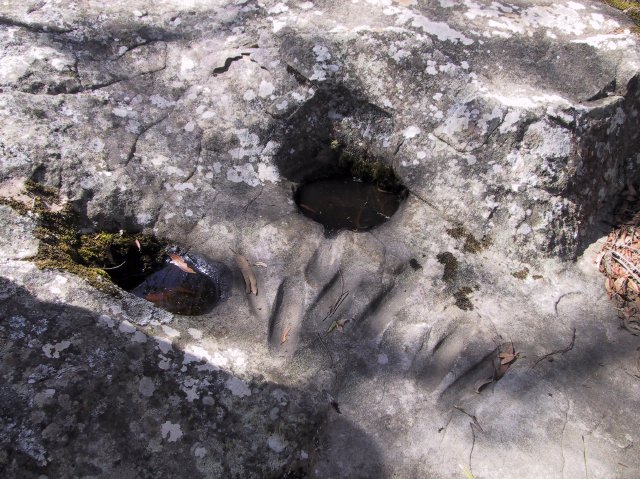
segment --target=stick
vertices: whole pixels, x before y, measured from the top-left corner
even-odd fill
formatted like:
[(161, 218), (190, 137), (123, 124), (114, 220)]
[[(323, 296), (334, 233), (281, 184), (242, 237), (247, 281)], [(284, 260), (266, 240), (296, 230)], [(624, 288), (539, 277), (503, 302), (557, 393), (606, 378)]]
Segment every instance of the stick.
[(573, 349), (575, 344), (576, 332), (576, 328), (573, 328), (573, 333), (571, 341), (569, 345), (565, 348), (558, 350), (553, 351), (543, 356), (537, 360), (535, 362), (531, 367), (531, 369), (535, 368), (540, 362), (554, 355), (560, 354), (564, 354)]
[(458, 410), (472, 419), (476, 427), (482, 432), (484, 432), (477, 419), (476, 416), (469, 413), (462, 408), (456, 405), (452, 406)]

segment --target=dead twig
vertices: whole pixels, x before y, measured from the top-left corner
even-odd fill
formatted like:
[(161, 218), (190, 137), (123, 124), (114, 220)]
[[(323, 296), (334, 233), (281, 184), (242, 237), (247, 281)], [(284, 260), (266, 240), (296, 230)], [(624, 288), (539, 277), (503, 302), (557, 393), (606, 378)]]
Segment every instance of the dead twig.
[(333, 304), (330, 308), (328, 314), (322, 319), (322, 323), (328, 319), (333, 316), (350, 294), (349, 292), (344, 290), (344, 279), (341, 270), (339, 270), (341, 281), (341, 293)]
[(632, 264), (625, 260), (623, 256), (618, 253), (617, 251), (611, 250), (611, 254), (612, 258), (616, 260), (639, 285), (640, 283), (640, 276), (638, 276), (638, 269)]
[(461, 407), (456, 405), (452, 406), (459, 411), (466, 415), (473, 420), (474, 425), (482, 432), (484, 432), (483, 428), (480, 425), (478, 421), (476, 416), (471, 414), (466, 411)]
[(531, 367), (531, 369), (535, 368), (539, 363), (548, 358), (558, 354), (564, 354), (573, 349), (575, 344), (576, 334), (576, 328), (573, 328), (573, 332), (572, 337), (570, 344), (566, 347), (558, 350), (553, 351), (541, 357), (537, 360), (534, 363)]
[(126, 262), (126, 260), (120, 264), (116, 266), (112, 267), (103, 267), (100, 269), (105, 270), (114, 270), (119, 268), (123, 266)]

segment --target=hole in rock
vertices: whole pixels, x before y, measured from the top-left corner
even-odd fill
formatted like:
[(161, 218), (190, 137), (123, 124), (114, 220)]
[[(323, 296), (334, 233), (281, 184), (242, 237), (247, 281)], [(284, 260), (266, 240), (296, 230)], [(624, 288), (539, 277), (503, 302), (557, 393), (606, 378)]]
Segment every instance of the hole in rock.
[(332, 174), (307, 181), (297, 189), (294, 196), (296, 203), (304, 215), (324, 226), (328, 235), (343, 229), (355, 231), (367, 231), (387, 221), (398, 209), (406, 195), (406, 191), (390, 166), (380, 160), (372, 159), (339, 146), (338, 142), (334, 140), (331, 144), (331, 153), (324, 152), (324, 156), (332, 156), (334, 168), (330, 170)]
[(16, 200), (4, 202), (21, 213), (32, 212), (37, 218), (38, 225), (34, 233), (39, 242), (38, 251), (33, 259), (39, 268), (63, 270), (80, 276), (98, 289), (111, 294), (117, 294), (119, 287), (154, 303), (158, 306), (173, 313), (195, 315), (206, 313), (231, 295), (232, 273), (226, 265), (177, 246), (168, 246), (166, 242), (149, 235), (120, 232), (79, 233), (80, 216), (74, 205), (60, 201), (56, 190), (29, 179), (24, 186), (24, 194), (32, 199), (31, 204)]
[(290, 117), (285, 128), (284, 140), (275, 160), (281, 175), (298, 185), (294, 192), (294, 198), (302, 214), (325, 226), (327, 236), (342, 229), (365, 231), (384, 223), (396, 212), (406, 195), (406, 191), (393, 169), (390, 162), (386, 160), (397, 145), (394, 139), (395, 125), (390, 115), (363, 97), (353, 93), (345, 87), (333, 85), (320, 89)]
[(366, 231), (387, 221), (397, 210), (401, 202), (401, 196), (382, 189), (374, 183), (364, 182), (354, 178), (341, 177), (335, 178), (320, 179), (304, 185), (297, 190), (296, 201), (302, 213), (306, 216), (323, 225), (329, 233), (345, 229), (356, 231)]
[(230, 296), (232, 276), (227, 266), (176, 246), (168, 246), (151, 236), (143, 235), (104, 233), (80, 235), (76, 258), (80, 264), (104, 271), (115, 284), (139, 297), (143, 298), (172, 313), (188, 315), (198, 315), (208, 313), (218, 304)]
[(228, 298), (231, 292), (232, 274), (228, 267), (223, 263), (211, 260), (201, 255), (187, 251), (177, 246), (167, 248), (167, 254), (164, 265), (158, 270), (146, 277), (142, 283), (133, 288), (131, 292), (137, 296), (141, 297), (172, 313), (188, 315), (198, 315), (208, 313), (217, 305)]

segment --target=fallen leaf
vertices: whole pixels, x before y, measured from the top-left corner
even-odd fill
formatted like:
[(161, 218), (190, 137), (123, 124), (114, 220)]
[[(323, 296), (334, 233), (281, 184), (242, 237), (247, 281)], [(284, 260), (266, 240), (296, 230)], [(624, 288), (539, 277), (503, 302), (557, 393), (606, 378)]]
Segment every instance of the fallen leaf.
[(287, 342), (291, 328), (292, 327), (289, 327), (283, 332), (280, 343), (281, 345)]
[(496, 381), (502, 378), (508, 370), (509, 369), (511, 364), (502, 364), (502, 362), (496, 372), (495, 379)]
[(329, 333), (336, 329), (338, 325), (337, 321), (332, 321), (332, 322), (327, 330), (327, 333)]
[(344, 332), (344, 325), (349, 321), (346, 319), (341, 319), (343, 320), (336, 321), (336, 329), (341, 332)]
[(500, 352), (499, 357), (501, 361), (501, 365), (505, 365), (510, 363), (512, 362), (516, 359), (517, 355), (516, 354), (506, 353), (501, 353)]
[(489, 377), (491, 378), (482, 379), (476, 382), (474, 386), (475, 392), (479, 394), (486, 386), (494, 382), (494, 377)]
[(197, 273), (193, 269), (189, 267), (185, 260), (180, 256), (172, 253), (167, 254), (171, 259), (170, 263), (173, 264), (179, 268), (183, 271), (189, 273), (193, 274)]
[(259, 267), (263, 267), (266, 268), (267, 266), (267, 264), (263, 262), (255, 262), (254, 261), (253, 266)]
[(139, 251), (141, 251), (141, 245), (138, 239), (135, 239), (135, 243)]
[(246, 293), (249, 294), (250, 293), (256, 295), (258, 294), (257, 280), (253, 272), (249, 263), (246, 258), (242, 255), (236, 253), (235, 258), (237, 264), (240, 269), (244, 279), (246, 288)]

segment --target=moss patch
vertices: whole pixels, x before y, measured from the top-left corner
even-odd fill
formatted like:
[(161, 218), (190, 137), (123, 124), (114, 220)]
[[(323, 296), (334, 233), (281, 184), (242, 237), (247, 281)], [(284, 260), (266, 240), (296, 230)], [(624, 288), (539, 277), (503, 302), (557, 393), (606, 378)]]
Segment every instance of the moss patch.
[(604, 2), (613, 7), (626, 13), (636, 24), (635, 33), (640, 33), (640, 3), (638, 2), (622, 0), (604, 0)]
[(460, 287), (453, 295), (455, 301), (455, 305), (459, 308), (463, 310), (473, 310), (473, 305), (471, 301), (468, 297), (469, 294), (473, 293), (473, 289), (469, 287)]
[(356, 151), (355, 149), (343, 147), (337, 140), (332, 140), (330, 144), (331, 149), (338, 152), (338, 166), (342, 169), (346, 170), (353, 177), (366, 182), (375, 183), (379, 188), (396, 194), (403, 191), (404, 187), (397, 176), (392, 166), (381, 160), (369, 157), (366, 153)]
[(518, 271), (513, 272), (512, 274), (515, 278), (523, 280), (527, 278), (529, 273), (529, 269), (525, 267), (524, 268)]
[(444, 271), (442, 279), (447, 282), (451, 283), (455, 280), (459, 266), (458, 261), (452, 253), (448, 252), (439, 253), (436, 257), (438, 262), (444, 266)]
[(479, 240), (465, 228), (461, 225), (458, 225), (453, 228), (447, 229), (447, 233), (454, 239), (464, 239), (463, 250), (470, 253), (477, 253), (490, 246), (491, 240), (486, 236)]
[(132, 252), (138, 251), (135, 269), (147, 275), (161, 265), (165, 244), (152, 236), (114, 232), (102, 232), (91, 234), (78, 234), (78, 215), (70, 204), (55, 209), (51, 206), (57, 202), (58, 191), (32, 181), (27, 181), (24, 186), (25, 192), (33, 200), (33, 204), (29, 205), (12, 199), (3, 198), (2, 203), (8, 205), (21, 214), (34, 214), (38, 222), (33, 234), (39, 241), (38, 251), (33, 260), (38, 268), (63, 270), (80, 276), (97, 289), (115, 295), (119, 290), (114, 281), (120, 284), (119, 277), (132, 273)]

